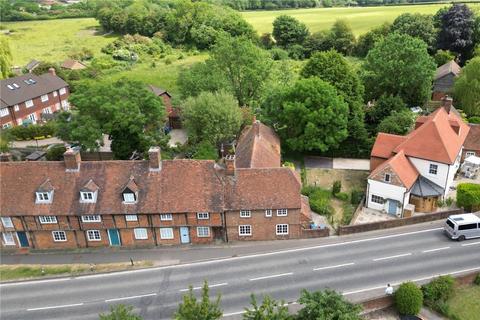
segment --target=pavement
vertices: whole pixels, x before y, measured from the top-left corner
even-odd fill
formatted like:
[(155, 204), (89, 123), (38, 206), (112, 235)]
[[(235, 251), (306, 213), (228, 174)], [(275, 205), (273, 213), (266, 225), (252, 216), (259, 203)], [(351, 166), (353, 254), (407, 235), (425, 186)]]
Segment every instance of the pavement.
[[(98, 314), (109, 310), (110, 306), (121, 303), (134, 306), (134, 311), (145, 319), (170, 319), (190, 284), (198, 295), (202, 284), (206, 279), (209, 283), (211, 297), (221, 293), (221, 304), (225, 319), (238, 319), (249, 304), (251, 292), (260, 297), (267, 294), (295, 305), (302, 288), (311, 291), (328, 287), (340, 291), (351, 301), (358, 301), (369, 297), (382, 295), (388, 282), (397, 287), (402, 281), (411, 280), (421, 283), (441, 274), (460, 274), (480, 270), (480, 243), (479, 239), (462, 242), (450, 241), (443, 233), (440, 222), (425, 224), (347, 236), (316, 239), (235, 245), (213, 249), (199, 248), (184, 249), (185, 254), (177, 254), (178, 260), (184, 264), (105, 274), (3, 284), (0, 285), (1, 298), (0, 307), (2, 320), (19, 319), (98, 319)], [(204, 259), (213, 257), (217, 252), (228, 255), (220, 259), (197, 262), (188, 262), (188, 255)], [(151, 255), (161, 250), (149, 251)], [(174, 248), (181, 253), (183, 249)]]
[(168, 143), (170, 147), (174, 147), (178, 144), (183, 145), (187, 142), (188, 137), (185, 129), (174, 129), (170, 131), (170, 138), (169, 143)]

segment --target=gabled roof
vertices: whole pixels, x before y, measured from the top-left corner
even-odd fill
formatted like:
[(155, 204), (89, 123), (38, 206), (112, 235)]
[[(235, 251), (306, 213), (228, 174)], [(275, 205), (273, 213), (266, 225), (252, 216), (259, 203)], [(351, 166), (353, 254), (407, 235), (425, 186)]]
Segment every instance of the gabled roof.
[(83, 69), (87, 66), (80, 61), (71, 59), (67, 59), (62, 63), (61, 67), (67, 69)]
[(480, 124), (469, 124), (470, 130), (465, 141), (464, 145), (464, 149), (471, 150), (480, 150)]
[(32, 70), (40, 64), (40, 61), (33, 59), (25, 66), (26, 69), (30, 71)]
[(387, 159), (391, 157), (393, 153), (393, 151), (398, 145), (406, 140), (406, 137), (392, 134), (384, 133), (380, 132), (378, 134), (371, 152), (371, 156), (376, 157), (383, 158)]
[(259, 121), (255, 121), (252, 125), (246, 127), (242, 132), (238, 140), (236, 148), (236, 153), (235, 164), (237, 168), (269, 168), (280, 167), (281, 163), (280, 148), (280, 141), (273, 129), (263, 124)]
[(419, 176), (417, 180), (413, 186), (411, 190), (411, 194), (420, 197), (431, 197), (442, 196), (444, 193), (444, 189), (428, 179), (422, 176)]
[(157, 96), (160, 96), (164, 94), (168, 95), (170, 97), (172, 96), (164, 89), (151, 85), (147, 85), (147, 89), (148, 89), (152, 92)]
[(127, 190), (127, 189), (134, 193), (137, 193), (139, 190), (139, 188), (137, 184), (136, 184), (133, 176), (130, 176), (130, 178), (128, 182), (124, 188), (123, 187), (123, 191)]
[(455, 76), (459, 75), (461, 71), (461, 67), (453, 60), (452, 60), (437, 68), (434, 79), (435, 80), (439, 79), (450, 73), (454, 74)]
[(370, 174), (369, 178), (373, 177), (378, 173), (385, 169), (386, 167), (390, 167), (396, 174), (406, 189), (410, 189), (417, 179), (419, 175), (419, 173), (413, 164), (408, 160), (403, 151), (400, 151), (394, 156), (380, 165)]
[[(439, 108), (429, 116), (429, 119), (416, 129), (406, 136), (405, 141), (399, 144), (392, 152), (399, 153), (402, 149), (407, 156), (450, 164), (454, 163), (458, 154), (459, 153), (468, 134), (469, 128), (464, 122), (453, 113), (448, 114), (444, 108)], [(455, 132), (451, 125), (454, 120), (458, 126), (459, 133)]]
[(49, 179), (46, 180), (40, 185), (37, 190), (39, 192), (49, 192), (54, 190), (54, 189)]
[[(2, 106), (12, 106), (34, 98), (40, 97), (40, 96), (68, 86), (66, 82), (58, 76), (48, 73), (38, 76), (37, 75), (28, 73), (23, 75), (6, 79), (0, 80), (0, 98), (2, 102)], [(10, 90), (9, 86), (15, 88)]]
[(80, 191), (89, 192), (95, 192), (99, 190), (99, 188), (91, 178), (80, 190)]

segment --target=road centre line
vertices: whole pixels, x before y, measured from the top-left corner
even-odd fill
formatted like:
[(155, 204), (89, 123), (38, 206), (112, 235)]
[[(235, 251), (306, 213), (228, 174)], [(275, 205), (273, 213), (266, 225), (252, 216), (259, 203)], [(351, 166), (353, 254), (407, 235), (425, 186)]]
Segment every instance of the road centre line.
[(355, 265), (355, 263), (353, 262), (349, 263), (347, 263), (338, 265), (330, 266), (315, 268), (314, 267), (313, 271), (317, 271), (330, 269), (339, 268), (341, 267)]
[(126, 300), (131, 299), (141, 298), (146, 297), (155, 296), (158, 294), (156, 293), (151, 293), (149, 294), (148, 294), (132, 296), (125, 297), (115, 298), (105, 300), (106, 303), (116, 301)]
[(373, 261), (380, 261), (392, 259), (401, 257), (408, 256), (412, 255), (412, 253), (404, 253), (406, 254), (401, 254), (392, 256), (384, 257), (373, 259)]
[(443, 250), (450, 249), (450, 246), (446, 247), (444, 247), (432, 249), (422, 251), (422, 253), (427, 253), (439, 251)]
[(33, 311), (46, 310), (50, 309), (65, 308), (79, 306), (81, 306), (85, 303), (78, 303), (76, 304), (63, 305), (55, 306), (42, 307), (36, 308), (32, 308), (26, 310), (28, 311)]
[[(219, 287), (221, 286), (225, 286), (229, 284), (227, 283), (220, 283), (218, 284), (208, 285), (209, 288)], [(186, 288), (188, 289), (180, 289), (179, 292), (186, 292), (190, 290), (190, 288)], [(199, 286), (200, 287), (192, 287), (192, 290), (199, 290), (203, 288)]]
[(460, 245), (463, 246), (467, 246), (476, 245), (480, 244), (480, 240), (479, 242), (467, 243)]
[(282, 277), (287, 276), (293, 275), (293, 273), (291, 272), (287, 273), (273, 275), (260, 277), (249, 279), (249, 281), (255, 281), (267, 279), (274, 278)]

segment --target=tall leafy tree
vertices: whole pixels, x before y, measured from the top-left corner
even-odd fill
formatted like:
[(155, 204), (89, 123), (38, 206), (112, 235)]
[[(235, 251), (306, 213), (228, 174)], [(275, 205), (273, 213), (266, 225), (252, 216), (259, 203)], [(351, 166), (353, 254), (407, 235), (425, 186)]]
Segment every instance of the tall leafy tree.
[(461, 62), (465, 62), (471, 55), (474, 48), (474, 35), (475, 27), (474, 14), (466, 4), (454, 3), (449, 9), (449, 10), (440, 15), (441, 26), (438, 38), (438, 48), (448, 50), (458, 54), (460, 58)]
[(407, 104), (414, 105), (422, 105), (430, 96), (431, 85), (436, 67), (435, 63), (429, 55), (427, 51), (427, 45), (422, 40), (406, 35), (397, 33), (393, 33), (376, 43), (373, 49), (369, 51), (364, 66), (364, 78), (366, 90), (366, 95), (368, 99), (374, 99), (379, 97), (383, 94), (399, 95)]
[(356, 45), (354, 51), (355, 55), (361, 57), (365, 57), (378, 41), (382, 39), (386, 36), (391, 32), (391, 24), (385, 23), (377, 27), (376, 27), (364, 34), (359, 37)]
[(305, 24), (299, 21), (295, 18), (287, 15), (281, 15), (276, 18), (273, 23), (273, 36), (279, 46), (286, 48), (292, 45), (297, 44), (302, 44), (306, 38), (309, 34), (308, 29)]
[(346, 55), (350, 55), (355, 47), (355, 43), (356, 39), (354, 35), (350, 25), (344, 20), (337, 20), (331, 28), (329, 37), (333, 47), (335, 50)]
[(298, 80), (292, 87), (279, 87), (271, 92), (264, 102), (262, 110), (265, 120), (274, 126), (287, 147), (292, 150), (299, 151), (317, 150), (323, 152), (336, 147), (347, 137), (348, 106), (335, 88), (326, 82), (316, 77)]
[(454, 93), (455, 99), (459, 102), (462, 109), (467, 115), (471, 116), (480, 115), (480, 57), (476, 57), (467, 62), (466, 66), (463, 68), (459, 77), (455, 82), (454, 89)]
[(326, 289), (326, 290), (314, 292), (309, 292), (303, 289), (299, 302), (304, 306), (298, 313), (298, 318), (304, 320), (324, 320), (337, 319), (360, 320), (363, 318), (359, 315), (362, 309), (360, 305), (356, 305), (345, 300), (342, 295), (330, 289)]
[(102, 140), (102, 134), (109, 134), (112, 139), (112, 148), (115, 158), (126, 159), (135, 151), (144, 153), (152, 145), (165, 143), (165, 138), (163, 134), (163, 128), (165, 117), (165, 109), (161, 100), (148, 90), (142, 82), (124, 79), (113, 82), (89, 82), (81, 84), (78, 89), (71, 95), (69, 99), (75, 107), (71, 114), (59, 118), (59, 137), (67, 141), (77, 141), (86, 149), (97, 150)]
[(222, 318), (223, 313), (220, 307), (220, 295), (212, 302), (209, 296), (209, 288), (207, 282), (205, 281), (202, 291), (201, 299), (199, 301), (195, 296), (192, 287), (190, 287), (189, 293), (183, 296), (183, 302), (179, 306), (174, 316), (174, 320), (196, 320), (200, 319), (205, 320), (214, 320)]
[(6, 37), (2, 36), (0, 38), (0, 77), (3, 78), (7, 78), (10, 72), (10, 69), (12, 61), (12, 55), (8, 40)]
[(437, 34), (434, 24), (433, 16), (429, 15), (424, 15), (416, 13), (404, 13), (397, 17), (394, 21), (391, 29), (393, 32), (397, 32), (409, 35), (413, 37), (418, 38), (424, 41), (428, 46), (430, 52), (432, 52), (434, 48)]
[(394, 111), (399, 111), (406, 110), (407, 107), (403, 100), (399, 96), (389, 95), (384, 94), (375, 102), (374, 106), (367, 111), (366, 116), (367, 123), (371, 125), (372, 127), (376, 127), (381, 121), (387, 117)]
[(394, 111), (388, 116), (382, 120), (378, 126), (378, 132), (381, 132), (393, 134), (404, 135), (408, 133), (412, 129), (414, 122), (414, 115), (409, 109), (405, 109), (400, 111)]
[(251, 302), (252, 308), (250, 309), (246, 308), (242, 318), (245, 320), (290, 320), (294, 318), (289, 314), (288, 307), (281, 300), (280, 302), (276, 301), (269, 296), (264, 296), (262, 303), (259, 305), (254, 295), (252, 293), (251, 298)]

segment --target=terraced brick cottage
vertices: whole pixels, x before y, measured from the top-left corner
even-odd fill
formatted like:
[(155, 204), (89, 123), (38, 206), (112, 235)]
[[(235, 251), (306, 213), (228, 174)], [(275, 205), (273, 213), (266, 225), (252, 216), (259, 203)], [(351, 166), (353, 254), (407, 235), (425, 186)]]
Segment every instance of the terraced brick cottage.
[(16, 77), (0, 80), (0, 124), (2, 128), (7, 128), (23, 124), (25, 122), (32, 123), (36, 123), (41, 120), (44, 114), (49, 114), (61, 110), (68, 110), (69, 106), (68, 98), (69, 94), (69, 86), (65, 81), (56, 75), (55, 71), (52, 67), (48, 73), (39, 76), (29, 73)]
[(459, 168), (464, 143), (470, 129), (463, 121), (452, 105), (452, 98), (445, 98), (442, 106), (428, 116), (422, 116), (417, 119), (414, 130), (406, 136), (379, 133), (374, 144), (371, 154), (370, 166), (372, 171), (368, 178), (367, 191), (367, 207), (402, 217), (407, 206), (409, 211), (428, 212), (436, 211), (437, 201), (445, 197)]
[[(1, 179), (0, 200), (2, 247), (65, 248), (111, 246), (148, 246), (170, 244), (209, 243), (214, 241), (282, 239), (302, 238), (302, 229), (309, 219), (308, 213), (304, 214), (306, 206), (300, 194), (301, 184), (297, 175), (292, 169), (280, 166), (280, 148), (278, 139), (270, 129), (258, 122), (245, 129), (238, 144), (237, 156), (227, 156), (223, 164), (205, 160), (162, 160), (160, 148), (150, 148), (148, 160), (116, 161), (82, 161), (77, 151), (67, 149), (62, 162), (5, 162), (0, 164)], [(247, 156), (238, 153), (241, 148), (252, 152)], [(273, 157), (271, 161), (261, 160)]]

